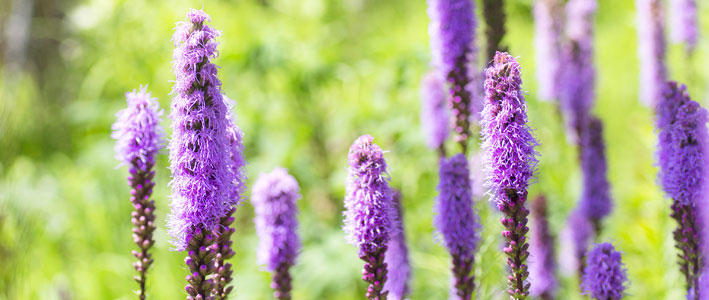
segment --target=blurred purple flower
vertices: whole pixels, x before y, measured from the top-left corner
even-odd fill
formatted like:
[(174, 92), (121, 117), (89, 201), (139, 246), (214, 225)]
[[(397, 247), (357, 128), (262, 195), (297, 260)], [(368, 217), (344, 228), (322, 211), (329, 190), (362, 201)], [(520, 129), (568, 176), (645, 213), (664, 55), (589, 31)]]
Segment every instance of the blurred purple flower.
[(664, 23), (664, 9), (662, 0), (636, 0), (637, 14), (639, 71), (640, 77), (639, 96), (641, 102), (650, 107), (655, 107), (662, 97), (662, 90), (668, 75), (665, 64), (665, 55), (666, 47)]
[(547, 209), (546, 198), (543, 196), (538, 196), (532, 203), (531, 217), (533, 226), (530, 235), (530, 254), (529, 258), (530, 282), (530, 295), (544, 299), (556, 299), (556, 292), (558, 287), (558, 283), (555, 272), (556, 271), (555, 252), (555, 242), (554, 238), (551, 234), (547, 218)]
[(289, 269), (295, 262), (296, 257), (301, 246), (297, 231), (297, 200), (301, 197), (297, 181), (282, 168), (277, 168), (270, 173), (261, 174), (253, 188), (252, 199), (255, 210), (255, 218), (256, 232), (259, 237), (258, 258), (259, 263), (265, 266), (267, 270), (273, 274), (272, 286), (275, 290), (275, 298), (280, 299), (289, 299), (291, 279), (289, 273)]
[(596, 244), (596, 246), (588, 252), (586, 260), (587, 265), (584, 270), (581, 286), (584, 294), (592, 297), (598, 300), (619, 300), (623, 298), (627, 282), (626, 272), (623, 264), (621, 260), (621, 253), (615, 250), (612, 244), (608, 243)]
[(580, 208), (593, 224), (597, 230), (600, 228), (600, 221), (612, 211), (612, 205), (608, 180), (607, 175), (607, 166), (605, 148), (603, 137), (603, 125), (601, 120), (592, 115), (588, 120), (587, 125), (582, 133), (581, 154), (581, 166), (583, 173), (583, 187), (582, 196), (579, 204)]
[(405, 299), (409, 292), (409, 283), (411, 272), (405, 234), (403, 226), (403, 214), (401, 202), (401, 195), (398, 191), (393, 190), (392, 199), (393, 211), (396, 214), (391, 217), (391, 232), (390, 239), (384, 260), (387, 266), (389, 276), (384, 286), (384, 291), (388, 292), (389, 299), (398, 300)]
[(536, 69), (536, 77), (539, 85), (538, 92), (539, 99), (545, 100), (558, 99), (558, 94), (559, 84), (561, 80), (562, 61), (560, 60), (562, 53), (563, 18), (564, 13), (562, 0), (535, 0), (533, 13), (534, 17), (535, 32), (534, 37)]
[(698, 38), (698, 27), (697, 5), (696, 0), (669, 0), (670, 37), (673, 42), (685, 44), (686, 51), (691, 54), (694, 50), (696, 46)]
[(445, 84), (439, 76), (437, 72), (429, 72), (423, 79), (421, 87), (421, 122), (423, 130), (427, 139), (427, 143), (430, 148), (438, 150), (441, 156), (445, 155), (444, 145), (449, 133), (448, 120), (449, 122), (449, 113), (446, 106), (446, 89)]
[(562, 273), (568, 275), (577, 274), (581, 276), (584, 266), (584, 256), (593, 238), (593, 225), (581, 210), (576, 209), (567, 217), (566, 224), (560, 235), (560, 264)]
[(475, 65), (477, 52), (474, 44), (475, 36), (475, 25), (474, 2), (469, 0), (428, 0), (428, 12), (430, 19), (429, 34), (431, 38), (431, 46), (434, 66), (448, 82), (450, 86), (449, 90), (450, 96), (448, 98), (452, 121), (452, 128), (455, 133), (454, 140), (460, 143), (465, 153), (467, 141), (470, 135), (470, 127), (471, 115), (476, 116), (474, 93), (475, 69), (470, 67)]
[(391, 202), (391, 191), (388, 185), (387, 167), (381, 148), (373, 142), (373, 137), (369, 135), (362, 135), (352, 145), (348, 153), (349, 169), (346, 185), (344, 230), (347, 235), (347, 241), (358, 247), (358, 255), (365, 263), (363, 274), (363, 279), (369, 283), (367, 294), (367, 299), (381, 299), (386, 297), (386, 292), (382, 290), (386, 280), (387, 272), (384, 258), (391, 232), (391, 218), (393, 208)]
[(474, 211), (471, 186), (468, 164), (464, 154), (460, 153), (448, 159), (441, 157), (439, 170), (440, 176), (438, 187), (439, 195), (436, 199), (434, 210), (435, 214), (433, 222), (452, 258), (453, 286), (458, 299), (470, 299), (475, 288), (474, 277), (471, 273), (474, 263), (474, 257), (479, 237), (478, 233), (480, 226)]
[(528, 210), (525, 206), (529, 181), (534, 174), (537, 162), (535, 147), (537, 143), (528, 124), (526, 103), (521, 88), (520, 66), (510, 54), (498, 52), (493, 63), (486, 71), (485, 91), (486, 90), (485, 104), (481, 119), (482, 147), (486, 154), (488, 186), (499, 210), (505, 215), (501, 221), (505, 229), (502, 234), (506, 241), (505, 251), (509, 268), (508, 293), (514, 298), (524, 298), (528, 295), (529, 285), (527, 278), (528, 272), (525, 264), (528, 254), (526, 238)]

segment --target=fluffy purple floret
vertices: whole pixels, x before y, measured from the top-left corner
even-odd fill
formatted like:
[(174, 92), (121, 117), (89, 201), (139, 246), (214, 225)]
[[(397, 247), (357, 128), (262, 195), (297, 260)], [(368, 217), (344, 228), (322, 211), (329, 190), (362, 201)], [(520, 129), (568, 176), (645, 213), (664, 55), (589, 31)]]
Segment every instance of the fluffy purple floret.
[(659, 140), (660, 180), (668, 196), (682, 205), (688, 205), (693, 207), (695, 203), (701, 199), (704, 186), (705, 161), (707, 154), (707, 131), (706, 127), (707, 117), (706, 110), (690, 99), (686, 89), (683, 85), (679, 86), (675, 83), (668, 83), (662, 102), (658, 106), (658, 115), (657, 126), (659, 130)]
[(561, 40), (563, 32), (563, 1), (557, 0), (536, 0), (534, 4), (534, 28), (535, 32), (534, 37), (536, 68), (536, 76), (539, 86), (538, 95), (540, 99), (545, 100), (557, 99), (558, 95), (558, 86), (561, 79), (561, 63), (562, 45)]
[(589, 219), (594, 222), (598, 222), (612, 211), (612, 205), (609, 184), (607, 176), (607, 167), (605, 146), (603, 138), (603, 125), (601, 120), (596, 117), (590, 117), (588, 121), (588, 125), (584, 130), (582, 134), (581, 159), (581, 166), (583, 173), (583, 189), (580, 204), (581, 209)]
[(522, 195), (534, 174), (537, 163), (536, 152), (534, 148), (537, 144), (528, 125), (527, 108), (521, 87), (520, 66), (510, 54), (498, 52), (495, 57), (493, 65), (486, 70), (485, 92), (485, 103), (481, 123), (481, 132), (483, 139), (482, 147), (485, 152), (485, 159), (487, 163), (487, 185), (495, 199), (508, 199), (505, 195), (508, 190), (512, 190)]
[(538, 196), (532, 204), (532, 211), (531, 215), (532, 221), (532, 226), (530, 236), (529, 276), (530, 284), (530, 295), (544, 299), (555, 299), (558, 283), (555, 272), (556, 268), (555, 255), (555, 240), (551, 234), (547, 218), (547, 206), (545, 196)]
[(608, 243), (597, 244), (597, 245), (587, 253), (586, 260), (586, 265), (583, 276), (581, 286), (584, 294), (599, 300), (619, 300), (623, 298), (627, 280), (625, 268), (621, 260), (621, 253), (615, 250), (612, 244)]
[(273, 272), (282, 264), (293, 265), (301, 245), (297, 232), (298, 223), (297, 218), (297, 200), (301, 197), (299, 193), (300, 189), (294, 177), (288, 174), (287, 169), (277, 168), (270, 173), (262, 174), (254, 185), (252, 195), (252, 200), (255, 210), (255, 220), (256, 232), (259, 237), (258, 256), (258, 262), (266, 267), (268, 271)]
[(388, 291), (388, 295), (389, 299), (400, 300), (405, 298), (409, 292), (409, 283), (411, 272), (409, 262), (408, 249), (406, 243), (406, 239), (403, 226), (403, 213), (401, 205), (401, 194), (397, 191), (393, 191), (392, 204), (394, 206), (392, 210), (395, 214), (391, 219), (392, 232), (384, 260), (387, 266), (387, 279), (384, 286), (384, 291)]
[(698, 37), (698, 28), (697, 5), (696, 0), (669, 0), (670, 10), (670, 37), (673, 42), (680, 42), (685, 44), (687, 52), (693, 52), (696, 46)]
[(246, 189), (245, 184), (247, 178), (245, 173), (246, 159), (244, 153), (243, 139), (244, 135), (239, 126), (235, 123), (234, 118), (231, 112), (234, 105), (233, 101), (223, 95), (223, 97), (227, 106), (226, 121), (226, 127), (229, 163), (228, 168), (229, 176), (232, 180), (231, 185), (228, 186), (228, 193), (226, 205), (231, 206), (241, 203), (244, 193)]
[(434, 209), (436, 213), (434, 217), (434, 225), (440, 234), (445, 245), (451, 254), (464, 259), (472, 258), (477, 247), (479, 224), (473, 208), (472, 192), (468, 164), (465, 155), (458, 154), (450, 158), (441, 158), (439, 167), (440, 177), (438, 187), (439, 195), (436, 200)]
[(667, 72), (665, 64), (665, 56), (666, 46), (664, 24), (664, 5), (662, 0), (636, 0), (637, 13), (639, 72), (640, 76), (639, 81), (639, 93), (640, 101), (648, 106), (653, 107), (660, 101), (664, 84), (667, 79)]
[(581, 210), (575, 209), (568, 217), (566, 221), (565, 227), (562, 231), (560, 237), (560, 262), (561, 270), (564, 274), (569, 275), (582, 271), (583, 263), (583, 257), (586, 251), (591, 242), (594, 231), (593, 225)]
[(135, 163), (138, 168), (142, 166), (152, 165), (158, 152), (164, 145), (164, 133), (162, 127), (159, 125), (163, 112), (160, 108), (156, 98), (152, 98), (149, 92), (147, 92), (147, 87), (143, 86), (140, 90), (126, 93), (127, 108), (122, 110), (117, 113), (117, 121), (112, 125), (113, 132), (111, 136), (116, 140), (115, 150), (117, 159), (123, 164), (131, 166)]
[(570, 0), (566, 7), (566, 29), (567, 41), (562, 48), (562, 73), (558, 89), (560, 107), (566, 123), (569, 140), (573, 142), (580, 142), (580, 131), (584, 124), (589, 111), (593, 105), (595, 94), (594, 90), (596, 77), (593, 60), (594, 51), (593, 47), (594, 21), (597, 5), (596, 0)]
[(176, 78), (172, 93), (174, 95), (171, 114), (173, 135), (169, 145), (171, 168), (173, 179), (170, 184), (172, 191), (171, 212), (168, 217), (169, 233), (177, 250), (185, 249), (193, 230), (203, 227), (204, 230), (215, 230), (221, 217), (231, 210), (238, 200), (232, 197), (234, 181), (231, 164), (231, 149), (227, 133), (227, 119), (228, 109), (221, 93), (221, 83), (217, 77), (217, 66), (210, 61), (217, 56), (216, 48), (218, 32), (203, 23), (210, 19), (202, 10), (191, 10), (187, 16), (187, 21), (178, 23), (173, 39), (176, 47), (173, 54), (173, 68)]
[(448, 123), (449, 119), (448, 112), (446, 105), (446, 89), (445, 84), (437, 72), (429, 72), (423, 79), (421, 87), (421, 119), (422, 127), (426, 137), (428, 146), (433, 149), (441, 149), (449, 133), (449, 128)]
[(360, 249), (358, 253), (360, 257), (377, 252), (385, 247), (391, 230), (391, 193), (388, 184), (389, 178), (386, 170), (387, 166), (381, 148), (373, 142), (373, 137), (369, 135), (362, 135), (352, 145), (348, 153), (349, 169), (346, 185), (344, 224), (343, 228), (347, 235), (347, 241)]

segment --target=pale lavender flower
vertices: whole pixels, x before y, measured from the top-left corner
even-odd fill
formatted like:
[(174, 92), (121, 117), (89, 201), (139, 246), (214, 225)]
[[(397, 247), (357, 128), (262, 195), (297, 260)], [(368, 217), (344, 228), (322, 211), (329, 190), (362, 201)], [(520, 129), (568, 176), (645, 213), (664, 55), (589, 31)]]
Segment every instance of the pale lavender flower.
[(638, 37), (639, 79), (639, 96), (642, 103), (650, 107), (655, 107), (662, 96), (663, 87), (667, 78), (667, 70), (665, 64), (665, 55), (666, 47), (664, 23), (664, 5), (662, 0), (636, 0), (637, 14)]
[(534, 26), (535, 32), (534, 36), (536, 71), (536, 77), (539, 85), (538, 92), (539, 99), (544, 100), (558, 99), (559, 82), (562, 80), (561, 75), (562, 60), (560, 59), (562, 54), (563, 21), (564, 13), (562, 0), (536, 0), (534, 4)]
[(538, 196), (533, 202), (531, 216), (533, 228), (530, 235), (530, 254), (529, 258), (530, 282), (530, 295), (546, 300), (555, 299), (558, 286), (558, 282), (555, 273), (556, 269), (555, 254), (555, 240), (550, 231), (547, 216), (547, 209), (546, 198), (543, 196)]
[(588, 252), (583, 276), (581, 286), (584, 294), (592, 297), (597, 300), (619, 300), (623, 298), (627, 283), (626, 271), (621, 259), (621, 253), (615, 250), (612, 244), (608, 243), (596, 244), (596, 246)]
[(448, 120), (449, 122), (448, 111), (446, 105), (446, 89), (445, 84), (437, 72), (430, 72), (423, 78), (421, 86), (421, 124), (426, 137), (427, 144), (430, 148), (438, 150), (441, 156), (445, 155), (444, 145), (449, 133)]
[(259, 263), (265, 266), (273, 275), (272, 286), (275, 290), (274, 295), (276, 299), (290, 299), (291, 278), (289, 272), (290, 267), (294, 265), (296, 257), (301, 246), (297, 231), (298, 224), (297, 217), (297, 200), (301, 197), (298, 184), (294, 177), (288, 174), (287, 169), (277, 168), (270, 173), (262, 174), (253, 187), (252, 198), (256, 216), (254, 220), (256, 227), (256, 232), (259, 237), (258, 258)]
[(684, 43), (687, 52), (691, 54), (694, 50), (696, 46), (698, 38), (699, 21), (697, 15), (697, 5), (696, 0), (670, 0), (669, 2), (670, 37), (673, 42), (678, 43)]
[(594, 230), (593, 225), (582, 211), (577, 208), (567, 217), (565, 226), (560, 235), (560, 264), (562, 273), (566, 275), (571, 275), (576, 274), (581, 276), (584, 266), (584, 256), (593, 238), (593, 234)]
[(388, 292), (388, 299), (397, 300), (405, 299), (409, 292), (409, 282), (411, 275), (411, 269), (409, 263), (408, 249), (406, 244), (406, 240), (403, 223), (403, 213), (401, 201), (401, 194), (397, 191), (393, 189), (392, 202), (394, 207), (392, 211), (395, 212), (391, 219), (392, 232), (384, 260), (387, 266), (388, 272), (388, 277), (384, 287), (384, 291)]

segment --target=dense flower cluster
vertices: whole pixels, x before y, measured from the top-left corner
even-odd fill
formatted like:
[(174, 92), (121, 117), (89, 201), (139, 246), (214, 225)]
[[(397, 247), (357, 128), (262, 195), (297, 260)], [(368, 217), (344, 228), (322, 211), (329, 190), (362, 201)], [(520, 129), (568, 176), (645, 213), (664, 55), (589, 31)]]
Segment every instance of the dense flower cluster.
[(598, 300), (619, 300), (623, 298), (627, 280), (625, 268), (621, 260), (621, 253), (615, 250), (612, 244), (608, 243), (603, 243), (597, 245), (586, 254), (586, 266), (584, 270), (581, 286), (584, 293)]

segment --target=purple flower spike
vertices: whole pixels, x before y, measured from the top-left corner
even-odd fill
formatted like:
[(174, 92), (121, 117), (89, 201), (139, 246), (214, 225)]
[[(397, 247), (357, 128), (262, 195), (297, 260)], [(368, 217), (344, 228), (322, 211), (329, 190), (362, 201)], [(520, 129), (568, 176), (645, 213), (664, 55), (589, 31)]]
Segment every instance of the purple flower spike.
[(474, 44), (475, 36), (475, 25), (474, 2), (469, 0), (428, 0), (428, 13), (431, 20), (429, 29), (434, 65), (448, 81), (450, 88), (449, 106), (452, 119), (452, 128), (455, 133), (454, 140), (460, 144), (464, 153), (467, 147), (467, 142), (470, 135), (470, 123), (471, 115), (477, 115), (475, 108), (475, 101), (472, 91), (474, 82), (474, 71), (470, 68), (475, 64), (477, 52)]
[(546, 300), (556, 299), (556, 292), (558, 287), (558, 283), (555, 272), (556, 268), (554, 247), (555, 241), (550, 232), (547, 217), (547, 209), (546, 198), (543, 196), (539, 196), (532, 202), (532, 211), (531, 216), (533, 225), (530, 240), (530, 255), (529, 259), (530, 279), (530, 295)]
[(446, 96), (445, 83), (441, 80), (436, 72), (431, 72), (423, 78), (421, 89), (421, 98), (422, 102), (421, 111), (421, 121), (423, 129), (427, 139), (427, 143), (430, 148), (438, 150), (440, 156), (445, 156), (445, 150), (444, 144), (449, 132), (448, 121), (449, 119), (446, 104)]
[(601, 120), (593, 116), (589, 118), (588, 123), (582, 134), (581, 157), (581, 165), (583, 172), (583, 177), (584, 181), (582, 195), (580, 203), (580, 208), (594, 225), (597, 235), (600, 230), (600, 221), (612, 211), (612, 205), (609, 186), (607, 175), (607, 165), (605, 151), (605, 145), (603, 139), (603, 125)]
[(178, 23), (173, 39), (175, 44), (173, 68), (176, 78), (173, 88), (172, 119), (173, 136), (170, 143), (170, 157), (173, 180), (170, 184), (172, 191), (171, 213), (168, 217), (169, 232), (177, 250), (188, 250), (190, 272), (187, 290), (190, 298), (212, 299), (216, 296), (214, 272), (218, 271), (217, 278), (219, 286), (229, 270), (217, 270), (232, 253), (228, 239), (232, 232), (228, 227), (232, 220), (230, 216), (240, 199), (238, 192), (243, 188), (243, 178), (239, 178), (239, 171), (243, 165), (240, 145), (235, 145), (232, 133), (238, 131), (229, 120), (229, 108), (221, 92), (221, 83), (217, 77), (217, 66), (210, 61), (217, 57), (217, 31), (203, 23), (210, 20), (208, 15), (200, 10), (191, 10), (187, 15), (187, 21)]
[(560, 74), (562, 65), (560, 59), (562, 52), (562, 45), (561, 41), (563, 28), (563, 1), (557, 0), (536, 0), (534, 4), (534, 11), (535, 31), (534, 40), (537, 70), (536, 75), (539, 86), (539, 98), (543, 100), (549, 100), (558, 98), (559, 81), (562, 79)]
[(593, 26), (597, 4), (595, 0), (570, 0), (566, 7), (566, 18), (567, 22), (566, 33), (568, 40), (562, 50), (563, 67), (562, 72), (562, 78), (559, 88), (559, 103), (566, 123), (568, 136), (570, 141), (576, 143), (580, 143), (580, 132), (585, 124), (587, 115), (594, 102), (595, 70), (593, 64)]
[(664, 12), (663, 1), (659, 0), (636, 0), (637, 12), (638, 40), (638, 56), (640, 61), (639, 65), (640, 69), (639, 90), (640, 101), (650, 107), (655, 107), (662, 97), (662, 90), (667, 78), (667, 72), (665, 64), (665, 56), (666, 46), (664, 24)]
[(627, 282), (625, 267), (621, 260), (621, 253), (615, 250), (612, 244), (608, 243), (602, 243), (595, 246), (587, 255), (587, 266), (585, 267), (581, 287), (585, 295), (588, 295), (598, 300), (619, 300), (623, 297)]
[(258, 260), (273, 276), (272, 283), (275, 299), (290, 299), (291, 278), (289, 272), (290, 267), (294, 265), (296, 257), (301, 246), (297, 231), (298, 224), (297, 217), (297, 200), (302, 197), (299, 193), (300, 189), (294, 177), (288, 174), (287, 169), (277, 168), (270, 173), (262, 174), (254, 186), (252, 197), (256, 216), (254, 220), (256, 231), (259, 237)]
[(452, 285), (457, 299), (471, 299), (475, 287), (474, 276), (471, 272), (474, 265), (474, 255), (477, 247), (479, 224), (473, 208), (472, 190), (467, 159), (462, 153), (447, 159), (443, 157), (440, 161), (440, 181), (438, 186), (439, 196), (436, 198), (434, 224), (451, 256), (452, 260), (452, 273), (454, 281)]
[(686, 51), (691, 54), (694, 50), (696, 46), (698, 37), (698, 28), (697, 7), (696, 0), (669, 0), (670, 10), (670, 37), (673, 42), (685, 44)]
[(134, 91), (126, 94), (127, 103), (128, 107), (117, 114), (118, 119), (113, 126), (112, 136), (116, 141), (116, 158), (130, 167), (128, 181), (131, 187), (131, 202), (134, 207), (131, 220), (134, 226), (133, 231), (133, 239), (140, 251), (133, 251), (133, 255), (139, 260), (133, 264), (139, 275), (134, 278), (140, 286), (139, 299), (146, 299), (146, 283), (147, 271), (153, 262), (152, 255), (148, 252), (154, 243), (153, 234), (155, 227), (155, 205), (154, 200), (150, 200), (154, 183), (153, 179), (155, 174), (153, 168), (158, 151), (164, 146), (163, 131), (159, 124), (162, 113), (156, 98), (151, 98), (146, 88), (142, 87), (138, 92)]
[(576, 274), (580, 277), (583, 273), (584, 266), (584, 256), (593, 238), (593, 234), (594, 230), (593, 225), (582, 210), (576, 209), (567, 218), (565, 227), (561, 233), (560, 237), (561, 241), (560, 258), (561, 271), (566, 275)]
[(701, 225), (699, 215), (706, 205), (702, 202), (704, 198), (703, 194), (706, 186), (705, 175), (708, 169), (704, 167), (709, 149), (707, 145), (708, 138), (706, 129), (707, 113), (699, 104), (691, 100), (685, 86), (670, 81), (665, 87), (662, 100), (657, 107), (657, 123), (659, 146), (658, 158), (660, 167), (659, 178), (666, 193), (673, 201), (671, 206), (672, 210), (671, 216), (678, 222), (678, 226), (674, 233), (675, 245), (680, 251), (680, 268), (686, 279), (688, 294), (697, 287), (702, 265), (700, 242)]
[(392, 216), (391, 225), (392, 227), (390, 241), (385, 256), (385, 262), (387, 266), (389, 275), (384, 287), (384, 291), (388, 292), (388, 299), (399, 300), (405, 299), (409, 292), (409, 283), (411, 272), (409, 262), (408, 249), (406, 245), (406, 239), (403, 224), (403, 213), (401, 205), (401, 194), (394, 189), (392, 197), (392, 204), (394, 207), (392, 211), (397, 214)]
[(537, 143), (528, 124), (526, 103), (521, 88), (520, 66), (510, 54), (498, 52), (492, 65), (486, 71), (485, 92), (486, 90), (485, 103), (481, 123), (483, 140), (482, 147), (486, 154), (488, 185), (492, 197), (496, 202), (499, 210), (505, 215), (501, 221), (506, 230), (502, 233), (507, 243), (504, 249), (509, 267), (508, 292), (515, 299), (526, 298), (529, 292), (529, 284), (526, 279), (528, 274), (526, 262), (528, 254), (528, 245), (526, 239), (528, 210), (525, 206), (529, 181), (534, 174), (537, 161), (535, 147)]
[(346, 185), (344, 230), (347, 235), (347, 241), (359, 248), (358, 255), (365, 263), (363, 271), (363, 279), (369, 283), (367, 294), (367, 299), (385, 299), (387, 294), (383, 289), (387, 276), (387, 269), (384, 260), (391, 229), (391, 218), (393, 208), (391, 202), (392, 194), (388, 184), (387, 166), (381, 148), (373, 142), (373, 137), (369, 135), (362, 135), (352, 145), (348, 153), (349, 169)]

